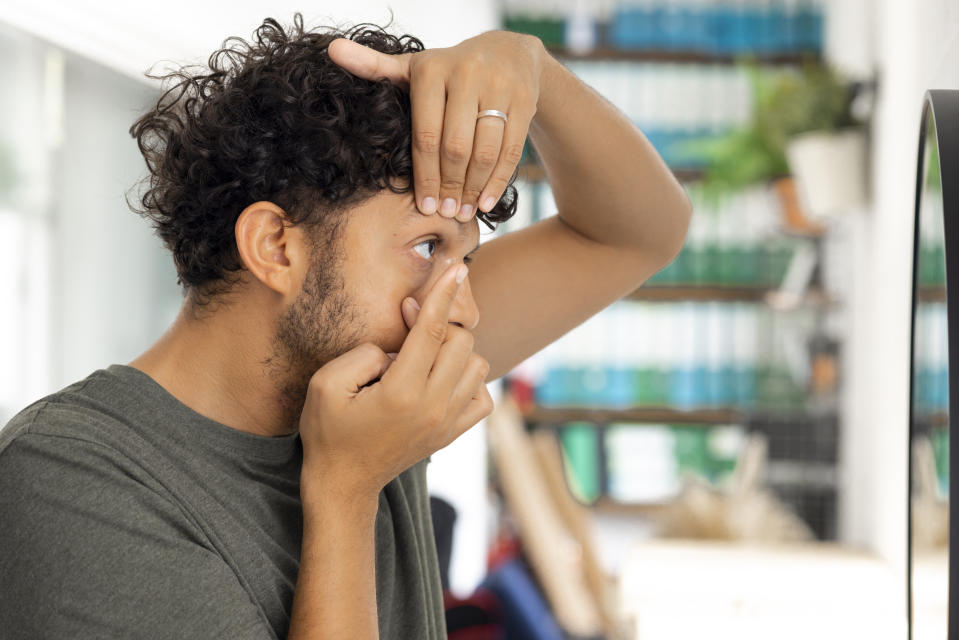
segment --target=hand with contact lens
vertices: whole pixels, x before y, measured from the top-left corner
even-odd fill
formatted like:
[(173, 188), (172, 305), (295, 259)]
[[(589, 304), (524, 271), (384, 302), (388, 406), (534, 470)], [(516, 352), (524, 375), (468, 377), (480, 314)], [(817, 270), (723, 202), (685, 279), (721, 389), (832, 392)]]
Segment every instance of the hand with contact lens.
[(491, 412), (494, 405), (484, 383), (490, 366), (484, 358), (473, 352), (473, 336), (468, 330), (449, 322), (450, 312), (461, 284), (456, 275), (466, 278), (467, 266), (454, 265), (438, 279), (424, 301), (395, 360), (371, 343), (363, 343), (323, 366), (312, 376), (300, 421), (300, 434), (303, 445), (303, 481), (310, 489), (316, 480), (326, 488), (332, 485), (345, 494), (375, 497), (383, 486), (406, 469), (446, 445)]

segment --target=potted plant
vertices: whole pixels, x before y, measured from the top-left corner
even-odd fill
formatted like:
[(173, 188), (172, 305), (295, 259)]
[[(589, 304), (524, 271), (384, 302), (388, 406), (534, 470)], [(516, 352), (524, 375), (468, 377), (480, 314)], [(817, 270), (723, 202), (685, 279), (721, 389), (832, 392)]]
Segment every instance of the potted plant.
[(854, 115), (852, 106), (858, 87), (845, 82), (829, 66), (809, 62), (798, 72), (762, 72), (754, 64), (746, 65), (754, 96), (754, 112), (748, 124), (717, 138), (695, 141), (691, 150), (705, 159), (706, 169), (703, 189), (712, 200), (756, 184), (772, 182), (783, 202), (786, 225), (793, 230), (814, 233), (822, 228), (818, 223), (842, 211), (862, 204), (865, 199), (865, 149), (863, 127)]
[(826, 220), (840, 213), (863, 205), (866, 200), (866, 157), (865, 128), (853, 112), (853, 102), (859, 87), (843, 81), (833, 69), (826, 65), (806, 65), (801, 76), (781, 76), (767, 108), (769, 117), (776, 117), (780, 120), (785, 152), (791, 173), (795, 177), (799, 200), (805, 212), (815, 220)]

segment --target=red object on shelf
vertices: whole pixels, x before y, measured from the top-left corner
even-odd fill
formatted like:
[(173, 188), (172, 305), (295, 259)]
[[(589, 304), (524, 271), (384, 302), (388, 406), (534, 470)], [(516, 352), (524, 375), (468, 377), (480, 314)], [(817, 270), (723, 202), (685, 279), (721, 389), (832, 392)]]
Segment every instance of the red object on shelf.
[(487, 571), (491, 572), (497, 567), (521, 555), (521, 547), (519, 539), (516, 536), (501, 530), (490, 546), (487, 556)]
[(521, 378), (509, 378), (509, 393), (519, 409), (521, 413), (525, 413), (533, 409), (535, 405), (535, 388), (531, 383)]

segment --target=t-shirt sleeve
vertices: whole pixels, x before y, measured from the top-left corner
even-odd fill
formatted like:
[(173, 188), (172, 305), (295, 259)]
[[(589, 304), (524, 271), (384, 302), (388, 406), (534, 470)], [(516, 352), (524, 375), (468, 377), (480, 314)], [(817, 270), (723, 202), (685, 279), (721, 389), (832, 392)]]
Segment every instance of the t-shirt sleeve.
[(276, 638), (267, 622), (226, 562), (213, 551), (175, 502), (147, 482), (134, 463), (108, 446), (76, 438), (22, 433), (0, 453), (0, 575), (4, 585), (0, 597), (0, 627), (5, 637), (42, 638), (185, 638), (262, 639)]

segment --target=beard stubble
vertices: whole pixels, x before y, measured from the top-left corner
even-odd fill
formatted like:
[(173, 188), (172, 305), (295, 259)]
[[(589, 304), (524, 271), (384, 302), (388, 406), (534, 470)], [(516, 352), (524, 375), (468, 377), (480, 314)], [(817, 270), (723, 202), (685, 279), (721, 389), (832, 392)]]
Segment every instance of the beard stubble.
[(314, 245), (311, 252), (311, 264), (299, 295), (278, 319), (272, 340), (272, 354), (263, 362), (274, 384), (289, 433), (296, 431), (310, 380), (314, 373), (325, 364), (361, 343), (366, 330), (362, 315), (349, 294), (342, 273), (343, 254), (336, 249), (336, 238), (330, 237), (324, 247)]

